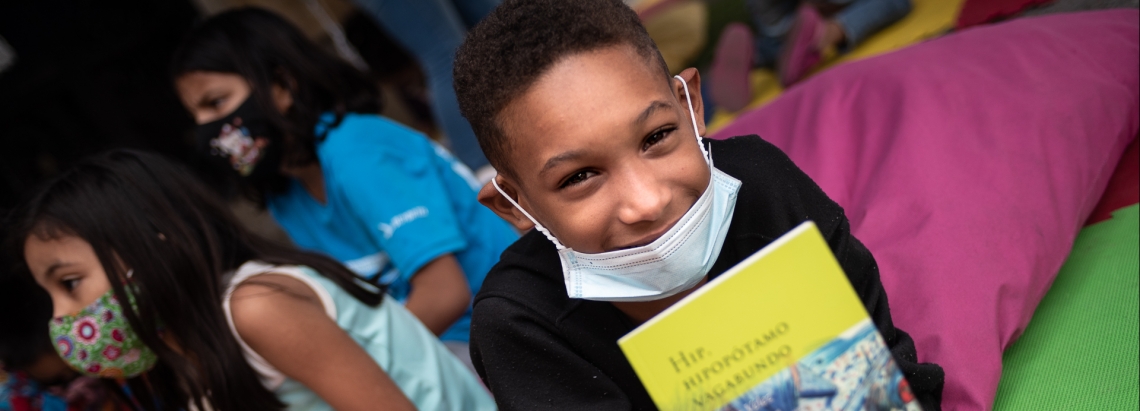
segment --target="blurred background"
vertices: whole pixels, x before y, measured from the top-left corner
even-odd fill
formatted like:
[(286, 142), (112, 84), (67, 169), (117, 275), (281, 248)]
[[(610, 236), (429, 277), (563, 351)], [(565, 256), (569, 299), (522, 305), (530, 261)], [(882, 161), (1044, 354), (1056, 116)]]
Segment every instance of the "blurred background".
[[(382, 88), (386, 115), (436, 138), (440, 137), (429, 107), (424, 75), (408, 52), (395, 43), (373, 19), (346, 0), (131, 0), (107, 2), (48, 0), (0, 3), (0, 164), (0, 209), (11, 208), (23, 193), (87, 155), (113, 148), (128, 147), (155, 151), (184, 162), (192, 162), (193, 122), (177, 98), (168, 74), (169, 59), (182, 38), (201, 18), (232, 7), (259, 6), (279, 13), (328, 50), (370, 73)], [(235, 199), (235, 207), (244, 220), (263, 234), (282, 241), (289, 241), (270, 219), (249, 203)], [(203, 175), (225, 192), (221, 177)]]
[[(414, 58), (366, 13), (348, 0), (127, 0), (109, 1), (40, 0), (0, 2), (0, 197), (0, 208), (9, 208), (31, 185), (50, 177), (85, 155), (116, 147), (132, 147), (156, 151), (187, 162), (193, 123), (183, 110), (167, 77), (167, 62), (182, 36), (201, 18), (231, 7), (261, 6), (281, 14), (330, 51), (369, 71), (384, 91), (384, 114), (438, 139), (443, 135), (433, 118), (424, 75)], [(745, 0), (626, 0), (640, 13), (673, 72), (690, 66), (707, 67), (713, 62), (722, 31), (733, 23), (754, 26)], [(966, 16), (961, 12), (972, 3), (1017, 3), (1019, 7), (986, 15), (987, 20), (1053, 12), (1118, 7), (1137, 7), (1138, 0), (1087, 0), (968, 2), (961, 0), (913, 0), (913, 11), (845, 56), (837, 62), (881, 53), (954, 30)], [(779, 81), (767, 81), (772, 74), (758, 69), (752, 76), (751, 110), (780, 93)], [(709, 113), (714, 130), (732, 120), (737, 111), (719, 110)]]
[(387, 115), (430, 134), (435, 133), (423, 91), (423, 78), (412, 59), (376, 25), (345, 0), (279, 1), (207, 0), (132, 0), (107, 2), (51, 0), (47, 1), (5, 2), (0, 7), (0, 138), (4, 142), (0, 154), (0, 207), (9, 208), (25, 190), (87, 155), (110, 148), (129, 147), (151, 150), (185, 161), (189, 160), (193, 122), (180, 104), (167, 74), (168, 61), (183, 36), (200, 18), (233, 7), (255, 5), (277, 11), (331, 51), (338, 52), (335, 37), (343, 42), (345, 31), (360, 40), (357, 56), (366, 56), (373, 64), (365, 66), (386, 89), (385, 98), (396, 100), (386, 105)]

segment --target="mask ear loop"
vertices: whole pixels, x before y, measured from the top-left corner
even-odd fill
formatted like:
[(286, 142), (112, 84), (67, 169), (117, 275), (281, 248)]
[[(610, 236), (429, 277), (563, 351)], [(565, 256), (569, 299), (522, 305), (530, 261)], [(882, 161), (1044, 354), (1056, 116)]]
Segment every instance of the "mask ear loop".
[(699, 135), (697, 123), (695, 119), (695, 114), (686, 82), (680, 75), (673, 76), (682, 82), (684, 89), (687, 104), (690, 112), (690, 116), (698, 144), (703, 155), (706, 159), (707, 163), (711, 166), (713, 165), (712, 159), (710, 154), (706, 149), (703, 143), (703, 137)]
[(492, 178), (491, 182), (495, 189), (504, 197), (516, 208), (520, 211), (535, 225), (535, 229), (539, 231), (543, 234), (555, 245), (557, 250), (562, 250), (567, 248), (558, 241), (552, 234), (527, 212), (513, 199), (504, 192), (497, 183), (496, 178)]

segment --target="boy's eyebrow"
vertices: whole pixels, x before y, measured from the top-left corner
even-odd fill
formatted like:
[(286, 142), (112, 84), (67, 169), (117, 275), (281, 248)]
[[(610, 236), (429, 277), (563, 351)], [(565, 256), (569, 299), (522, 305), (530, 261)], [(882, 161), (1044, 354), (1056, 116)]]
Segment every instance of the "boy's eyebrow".
[(538, 174), (541, 175), (558, 165), (559, 163), (575, 159), (585, 155), (585, 151), (581, 150), (574, 150), (562, 153), (548, 159)]
[(655, 101), (651, 102), (649, 106), (639, 115), (635, 121), (635, 125), (636, 124), (644, 123), (655, 110), (662, 108), (672, 108), (667, 102), (660, 100)]

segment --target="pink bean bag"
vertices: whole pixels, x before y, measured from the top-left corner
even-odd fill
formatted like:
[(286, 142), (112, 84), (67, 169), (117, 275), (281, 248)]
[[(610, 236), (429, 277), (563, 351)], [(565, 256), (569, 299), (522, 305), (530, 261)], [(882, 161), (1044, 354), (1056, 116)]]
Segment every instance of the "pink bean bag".
[(896, 324), (915, 338), (920, 360), (942, 364), (946, 372), (943, 406), (949, 410), (989, 410), (1000, 379), (1002, 353), (1020, 335), (1068, 254), (1077, 233), (1097, 203), (1120, 156), (1140, 130), (1140, 14), (1135, 9), (1044, 16), (966, 30), (889, 54), (836, 67), (800, 84), (769, 105), (741, 117), (713, 138), (756, 133), (781, 148), (847, 211), (854, 232), (876, 256)]

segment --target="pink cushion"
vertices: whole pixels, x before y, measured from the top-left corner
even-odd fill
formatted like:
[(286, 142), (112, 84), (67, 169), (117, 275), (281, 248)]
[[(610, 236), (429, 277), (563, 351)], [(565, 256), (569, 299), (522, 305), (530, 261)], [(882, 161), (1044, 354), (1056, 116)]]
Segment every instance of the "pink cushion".
[(896, 324), (914, 336), (920, 360), (941, 363), (947, 374), (943, 405), (946, 410), (990, 409), (1001, 373), (1001, 354), (1020, 335), (1068, 253), (1080, 227), (1092, 211), (1122, 153), (1140, 129), (1140, 77), (1136, 65), (1140, 57), (1140, 13), (1133, 9), (1041, 17), (970, 29), (886, 55), (837, 67), (798, 85), (770, 105), (741, 117), (715, 137), (757, 133), (786, 151), (832, 198), (845, 207), (855, 233), (877, 257)]

